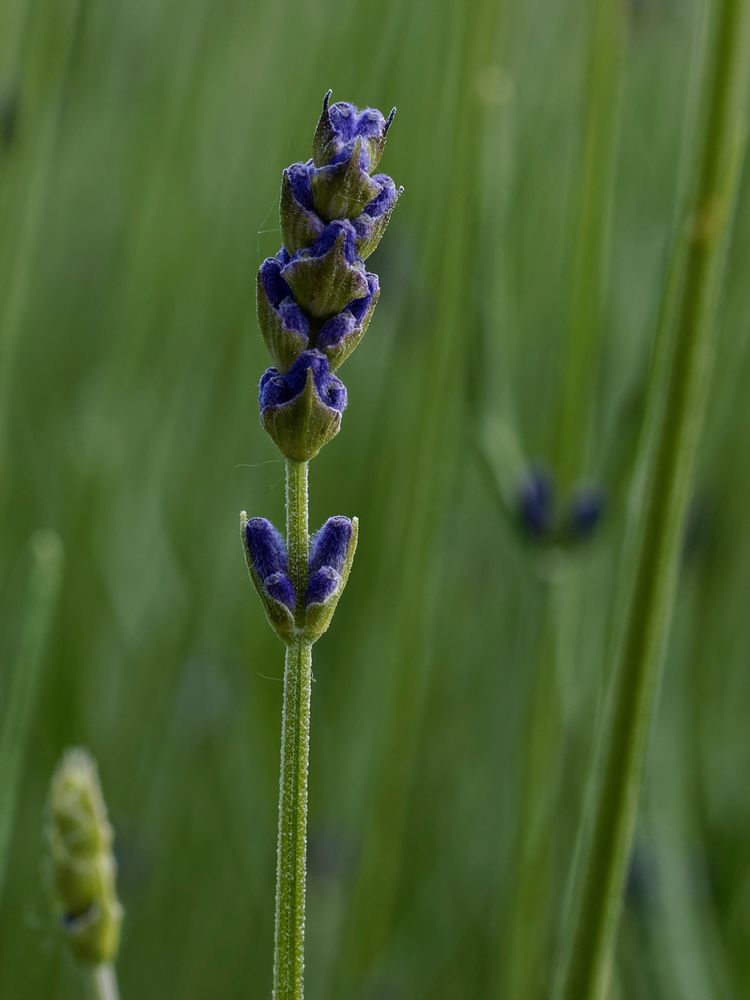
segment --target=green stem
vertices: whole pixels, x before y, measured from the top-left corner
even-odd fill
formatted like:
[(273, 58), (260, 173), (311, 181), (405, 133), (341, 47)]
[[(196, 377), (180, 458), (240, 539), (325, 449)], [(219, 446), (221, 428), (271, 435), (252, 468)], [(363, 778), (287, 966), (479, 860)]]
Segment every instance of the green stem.
[[(731, 215), (736, 190), (748, 54), (748, 0), (723, 0), (718, 5), (717, 33), (700, 154), (698, 179), (687, 246), (686, 268), (666, 376), (666, 397), (643, 496), (641, 530), (633, 586), (615, 667), (612, 713), (602, 749), (600, 782), (593, 804), (591, 834), (582, 861), (578, 906), (570, 948), (556, 995), (563, 1000), (598, 1000), (605, 995), (621, 900), (625, 871), (632, 843), (650, 721), (661, 672), (674, 602), (686, 511), (709, 386), (715, 343), (714, 314), (721, 273), (724, 226)], [(665, 387), (654, 382), (654, 391), (664, 393)]]
[(115, 969), (112, 964), (106, 963), (91, 967), (88, 973), (90, 997), (94, 1000), (119, 1000), (119, 993)]
[[(273, 1000), (303, 1000), (306, 863), (307, 782), (308, 776), (312, 651), (311, 643), (296, 638), (286, 648), (282, 726), (278, 842)], [(308, 519), (307, 464), (288, 461), (286, 468), (287, 538), (290, 576), (298, 596), (298, 614), (302, 614), (303, 597), (307, 586), (309, 539)]]
[(596, 368), (602, 347), (602, 307), (606, 274), (607, 248), (615, 150), (618, 129), (621, 68), (626, 31), (624, 5), (608, 0), (590, 0), (589, 64), (586, 82), (587, 103), (577, 199), (577, 219), (572, 268), (566, 350), (557, 445), (557, 471), (560, 488), (564, 493), (572, 486), (576, 478), (590, 471), (590, 435), (596, 391)]

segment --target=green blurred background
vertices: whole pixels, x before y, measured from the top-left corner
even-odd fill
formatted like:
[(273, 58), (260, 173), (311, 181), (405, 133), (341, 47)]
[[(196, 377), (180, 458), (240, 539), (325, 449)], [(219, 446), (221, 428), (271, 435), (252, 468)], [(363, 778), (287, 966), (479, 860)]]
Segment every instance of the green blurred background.
[[(252, 998), (270, 995), (282, 652), (248, 583), (238, 536), (239, 509), (283, 521), (283, 464), (258, 425), (256, 387), (267, 360), (254, 318), (254, 271), (280, 244), (276, 204), (282, 167), (306, 157), (323, 94), (398, 111), (382, 165), (406, 190), (371, 267), (381, 275), (381, 302), (364, 343), (342, 371), (351, 400), (339, 436), (311, 467), (312, 525), (337, 512), (361, 517), (359, 553), (333, 628), (316, 647), (311, 764), (307, 979), (308, 1000), (543, 1000), (566, 921), (565, 897), (610, 658), (607, 652), (628, 566), (625, 529), (647, 371), (694, 144), (702, 70), (702, 1), (514, 0), (259, 3), (255, 0), (0, 0), (0, 697), (7, 706), (29, 572), (29, 540), (40, 526), (55, 529), (65, 546), (65, 572), (25, 759), (0, 918), (0, 996), (9, 1000), (79, 997), (81, 984), (51, 915), (42, 869), (44, 805), (49, 775), (64, 746), (85, 743), (97, 757), (117, 839), (121, 893), (127, 912), (119, 969), (124, 998)], [(748, 431), (750, 202), (744, 182), (733, 232), (718, 360), (681, 588), (620, 935), (613, 998), (696, 1000), (750, 996), (750, 740), (747, 736), (750, 572)], [(607, 512), (594, 540), (563, 548), (529, 542), (516, 518), (517, 496), (528, 468), (553, 470), (561, 507), (576, 484), (600, 484)]]

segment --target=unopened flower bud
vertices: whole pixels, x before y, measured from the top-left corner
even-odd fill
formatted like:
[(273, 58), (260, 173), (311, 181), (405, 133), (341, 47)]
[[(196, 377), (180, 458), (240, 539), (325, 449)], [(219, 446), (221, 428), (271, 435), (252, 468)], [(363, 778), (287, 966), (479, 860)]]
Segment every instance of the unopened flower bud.
[(291, 257), (282, 250), (279, 257), (282, 262), (281, 276), (291, 290), (297, 302), (312, 318), (325, 319), (339, 312), (353, 300), (364, 297), (368, 292), (366, 272), (362, 263), (356, 254), (356, 233), (351, 223), (345, 220), (333, 222), (327, 226), (320, 238), (308, 248), (300, 250)]
[(286, 545), (280, 533), (271, 522), (264, 518), (255, 517), (248, 520), (244, 511), (241, 515), (242, 539), (249, 573), (264, 606), (269, 623), (283, 641), (287, 641), (292, 638), (295, 629), (294, 614), (296, 599), (293, 585), (288, 573), (288, 558)]
[(80, 748), (65, 753), (52, 778), (49, 801), (48, 837), (55, 904), (73, 952), (80, 961), (92, 964), (110, 963), (115, 959), (119, 946), (122, 910), (116, 894), (116, 865), (112, 849), (113, 836), (99, 782), (95, 763), (88, 753)]
[(286, 458), (299, 462), (311, 460), (327, 442), (338, 432), (347, 400), (346, 388), (336, 376), (332, 375), (326, 356), (317, 350), (303, 352), (288, 372), (283, 374), (272, 368), (266, 371), (260, 382), (259, 399), (261, 418), (264, 427)]
[(358, 532), (358, 520), (336, 515), (328, 519), (311, 540), (306, 601), (305, 632), (310, 642), (320, 637), (328, 628), (337, 604), (348, 578), (356, 548)]

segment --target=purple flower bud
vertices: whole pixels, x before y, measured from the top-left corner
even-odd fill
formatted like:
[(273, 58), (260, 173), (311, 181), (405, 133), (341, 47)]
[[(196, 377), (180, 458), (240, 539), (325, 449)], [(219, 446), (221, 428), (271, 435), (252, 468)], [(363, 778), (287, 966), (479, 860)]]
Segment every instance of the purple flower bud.
[(335, 221), (327, 226), (318, 240), (308, 248), (300, 250), (287, 260), (281, 270), (281, 276), (291, 289), (297, 302), (309, 315), (319, 319), (325, 319), (338, 313), (354, 300), (365, 297), (369, 290), (364, 267), (356, 252), (356, 232), (349, 221)]
[(368, 294), (362, 298), (354, 300), (343, 310), (325, 322), (319, 330), (315, 344), (316, 348), (326, 354), (332, 370), (338, 368), (360, 342), (368, 326), (380, 293), (378, 278), (375, 274), (366, 273)]
[(307, 604), (322, 603), (334, 592), (341, 580), (341, 573), (346, 562), (353, 531), (351, 519), (343, 516), (336, 516), (328, 519), (321, 529), (313, 536), (309, 559), (309, 571), (307, 595)]
[(346, 388), (338, 378), (331, 374), (327, 358), (320, 351), (310, 350), (302, 353), (289, 370), (283, 374), (272, 368), (267, 370), (261, 379), (259, 389), (259, 403), (263, 425), (284, 455), (294, 461), (306, 461), (314, 457), (318, 452), (338, 431), (347, 400)]
[(330, 517), (312, 539), (309, 558), (305, 619), (305, 633), (311, 641), (315, 641), (328, 627), (349, 575), (357, 543), (358, 523), (356, 518), (350, 519), (343, 516)]
[(321, 236), (325, 228), (325, 224), (315, 211), (311, 184), (309, 163), (294, 163), (283, 172), (280, 205), (280, 217), (283, 241), (288, 252), (292, 254), (301, 249), (309, 246)]
[(381, 185), (381, 189), (377, 196), (365, 206), (361, 214), (351, 220), (357, 235), (357, 249), (360, 256), (364, 261), (376, 248), (385, 231), (396, 203), (403, 192), (403, 187), (396, 188), (395, 182), (386, 174), (378, 174), (372, 179)]
[(292, 296), (290, 288), (281, 276), (282, 268), (288, 259), (278, 255), (264, 261), (258, 272), (256, 303), (258, 322), (266, 345), (278, 367), (283, 370), (288, 369), (301, 352), (309, 346), (309, 323), (308, 318)]
[(548, 474), (539, 469), (530, 473), (520, 489), (518, 500), (518, 511), (522, 525), (529, 536), (537, 540), (541, 540), (550, 533), (553, 525), (553, 491), (552, 480)]
[(248, 520), (245, 527), (246, 548), (251, 569), (260, 582), (266, 594), (285, 606), (293, 613), (295, 605), (295, 597), (293, 585), (288, 575), (288, 557), (285, 542), (280, 533), (271, 522), (264, 518), (255, 517)]
[[(292, 254), (299, 250), (309, 246), (322, 236), (326, 226), (315, 210), (311, 177), (317, 169), (309, 163), (295, 163), (284, 171), (281, 192), (280, 215), (283, 240), (287, 251)], [(372, 199), (365, 204), (361, 213), (350, 219), (356, 234), (355, 245), (357, 254), (364, 260), (374, 251), (384, 233), (395, 205), (404, 188), (396, 188), (392, 179), (386, 174), (378, 174), (368, 182), (368, 190), (374, 193)]]
[(322, 111), (313, 142), (313, 161), (317, 167), (338, 162), (351, 156), (355, 144), (359, 143), (362, 169), (371, 172), (375, 169), (382, 155), (388, 130), (395, 116), (395, 107), (387, 119), (376, 109), (366, 108), (361, 111), (349, 102), (339, 102), (329, 105), (332, 91), (328, 91), (324, 98)]

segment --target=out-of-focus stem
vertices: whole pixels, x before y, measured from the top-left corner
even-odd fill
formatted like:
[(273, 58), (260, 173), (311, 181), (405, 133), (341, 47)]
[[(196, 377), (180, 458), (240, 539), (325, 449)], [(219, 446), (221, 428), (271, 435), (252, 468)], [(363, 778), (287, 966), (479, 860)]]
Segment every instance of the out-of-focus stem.
[(626, 35), (625, 4), (608, 0), (590, 0), (592, 29), (589, 41), (589, 63), (586, 84), (587, 103), (577, 201), (576, 237), (574, 242), (565, 362), (557, 445), (557, 463), (558, 483), (563, 494), (569, 489), (575, 478), (586, 473), (588, 441), (596, 392), (596, 370), (600, 354), (602, 307), (607, 256), (607, 244), (614, 159), (617, 133), (622, 55)]
[[(273, 1000), (302, 1000), (304, 993), (304, 938), (305, 914), (307, 797), (312, 666), (312, 646), (300, 638), (287, 645), (285, 664), (282, 724), (277, 871)], [(290, 575), (298, 598), (298, 614), (302, 615), (307, 585), (309, 541), (308, 514), (308, 464), (288, 461), (286, 469), (287, 539)]]
[(36, 533), (32, 541), (31, 550), (33, 559), (28, 594), (17, 654), (10, 678), (10, 688), (6, 704), (0, 737), (0, 897), (2, 892), (6, 867), (6, 859), (12, 833), (19, 783), (22, 773), (23, 757), (41, 678), (44, 648), (58, 596), (63, 558), (62, 546), (57, 535), (47, 530)]
[(612, 710), (602, 747), (601, 770), (593, 804), (591, 834), (583, 854), (573, 937), (555, 995), (562, 1000), (600, 1000), (605, 994), (620, 907), (625, 871), (632, 843), (649, 726), (661, 672), (673, 608), (688, 498), (708, 393), (715, 344), (714, 313), (721, 274), (725, 231), (732, 212), (743, 138), (750, 40), (749, 0), (720, 0), (716, 8), (715, 43), (707, 92), (696, 187), (687, 239), (685, 273), (675, 319), (676, 325), (663, 381), (654, 380), (651, 391), (664, 394), (665, 403), (646, 477), (634, 579), (615, 665)]
[(93, 966), (88, 973), (90, 997), (94, 1000), (119, 1000), (119, 993), (115, 969), (112, 964), (107, 963)]

